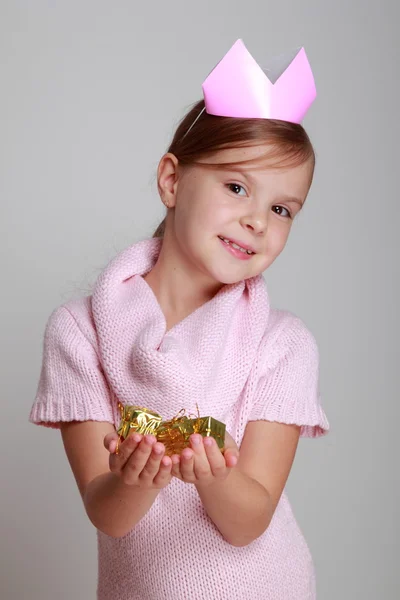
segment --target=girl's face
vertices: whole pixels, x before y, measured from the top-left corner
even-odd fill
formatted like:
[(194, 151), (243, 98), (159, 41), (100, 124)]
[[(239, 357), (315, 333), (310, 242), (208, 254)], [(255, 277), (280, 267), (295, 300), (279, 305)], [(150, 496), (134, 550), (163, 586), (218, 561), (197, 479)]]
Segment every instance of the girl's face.
[[(264, 162), (247, 166), (213, 170), (199, 165), (180, 168), (175, 156), (168, 154), (162, 158), (159, 169), (159, 190), (164, 203), (174, 210), (169, 211), (166, 236), (173, 236), (175, 246), (182, 254), (185, 261), (212, 280), (223, 284), (234, 283), (260, 274), (270, 266), (284, 248), (294, 219), (301, 209), (309, 189), (310, 183), (311, 163), (306, 163), (296, 167), (275, 169)], [(268, 148), (259, 146), (250, 148), (224, 150), (217, 153), (206, 161), (219, 164), (263, 157)], [(249, 251), (243, 252), (237, 246)]]

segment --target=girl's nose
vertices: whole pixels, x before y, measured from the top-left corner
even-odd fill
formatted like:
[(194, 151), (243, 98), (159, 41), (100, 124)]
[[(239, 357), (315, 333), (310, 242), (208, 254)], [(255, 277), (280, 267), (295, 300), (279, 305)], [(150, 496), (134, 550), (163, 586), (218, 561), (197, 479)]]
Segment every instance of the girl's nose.
[(241, 221), (242, 226), (246, 229), (257, 235), (265, 234), (267, 229), (267, 220), (266, 216), (256, 215), (251, 216), (249, 215), (242, 218)]

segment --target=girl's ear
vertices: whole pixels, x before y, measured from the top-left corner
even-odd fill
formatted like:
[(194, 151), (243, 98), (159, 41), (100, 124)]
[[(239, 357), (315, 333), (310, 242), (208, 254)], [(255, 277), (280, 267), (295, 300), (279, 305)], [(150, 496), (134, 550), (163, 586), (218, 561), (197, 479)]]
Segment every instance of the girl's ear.
[(174, 208), (176, 203), (176, 198), (178, 179), (178, 160), (175, 155), (171, 153), (166, 153), (161, 159), (158, 168), (157, 174), (158, 190), (161, 198), (164, 204), (167, 208)]

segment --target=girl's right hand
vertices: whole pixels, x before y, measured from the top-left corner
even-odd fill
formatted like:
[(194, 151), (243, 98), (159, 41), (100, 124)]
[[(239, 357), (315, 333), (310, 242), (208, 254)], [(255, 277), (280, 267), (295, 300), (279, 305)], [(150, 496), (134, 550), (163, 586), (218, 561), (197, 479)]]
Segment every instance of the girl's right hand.
[(109, 433), (104, 438), (104, 445), (110, 453), (109, 460), (110, 471), (119, 477), (127, 485), (135, 486), (146, 489), (161, 489), (167, 486), (172, 477), (171, 471), (172, 467), (172, 462), (170, 457), (164, 456), (165, 450), (165, 446), (161, 443), (157, 441), (155, 436), (151, 435), (143, 435), (135, 433), (131, 434), (119, 445), (118, 454), (116, 454), (118, 439), (117, 433)]

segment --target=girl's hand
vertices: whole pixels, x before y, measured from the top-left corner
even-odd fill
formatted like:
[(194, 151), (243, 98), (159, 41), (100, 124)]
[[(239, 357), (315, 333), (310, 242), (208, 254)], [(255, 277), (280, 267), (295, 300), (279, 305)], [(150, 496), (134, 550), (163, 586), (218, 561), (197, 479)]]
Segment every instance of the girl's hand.
[(224, 480), (238, 461), (239, 451), (235, 442), (228, 432), (226, 433), (224, 454), (222, 454), (215, 440), (211, 437), (204, 437), (199, 434), (194, 434), (190, 436), (190, 447), (183, 449), (181, 455), (172, 455), (172, 474), (183, 481), (189, 483), (193, 483), (199, 485), (208, 485), (218, 480)]
[(143, 435), (135, 433), (131, 434), (120, 444), (118, 454), (115, 453), (117, 448), (118, 436), (115, 432), (105, 435), (104, 441), (104, 445), (110, 453), (109, 462), (110, 471), (119, 477), (127, 485), (135, 486), (147, 489), (162, 489), (171, 481), (172, 475), (171, 471), (172, 467), (172, 462), (170, 457), (164, 456), (165, 450), (165, 446), (156, 440), (155, 436), (151, 435)]

